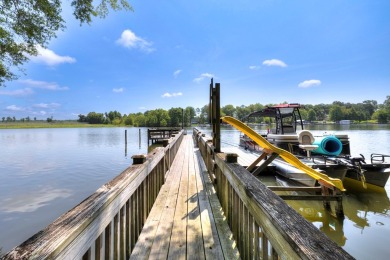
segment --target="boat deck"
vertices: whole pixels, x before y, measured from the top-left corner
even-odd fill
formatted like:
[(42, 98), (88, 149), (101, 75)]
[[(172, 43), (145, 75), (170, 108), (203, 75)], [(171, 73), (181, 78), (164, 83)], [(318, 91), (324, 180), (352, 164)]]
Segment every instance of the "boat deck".
[(218, 199), (199, 151), (194, 145), (191, 135), (185, 135), (176, 157), (173, 162), (171, 169), (166, 176), (166, 180), (150, 213), (132, 253), (131, 259), (236, 259), (240, 257), (234, 240), (223, 213)]

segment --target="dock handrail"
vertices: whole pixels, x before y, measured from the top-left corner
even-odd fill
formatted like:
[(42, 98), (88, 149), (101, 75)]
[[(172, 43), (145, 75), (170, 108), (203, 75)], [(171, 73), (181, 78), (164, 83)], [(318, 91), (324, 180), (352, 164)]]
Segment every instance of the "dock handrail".
[(183, 138), (183, 130), (170, 139), (168, 146), (157, 148), (147, 155), (143, 163), (130, 166), (115, 178), (101, 187), (78, 205), (61, 216), (52, 223), (6, 254), (2, 259), (92, 259), (128, 259), (141, 231), (156, 198), (165, 180), (165, 175), (169, 169)]
[(235, 156), (222, 153), (216, 153), (212, 143), (212, 139), (194, 128), (193, 133), (212, 180), (222, 207), (242, 258), (247, 259), (355, 259), (290, 207), (280, 198), (243, 167), (238, 164)]

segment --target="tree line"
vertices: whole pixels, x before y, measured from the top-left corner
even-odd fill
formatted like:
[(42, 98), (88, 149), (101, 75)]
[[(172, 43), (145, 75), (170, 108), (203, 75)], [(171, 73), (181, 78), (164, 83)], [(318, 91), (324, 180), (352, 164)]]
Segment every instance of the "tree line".
[[(143, 113), (136, 113), (122, 114), (117, 111), (113, 111), (102, 113), (94, 112), (90, 112), (86, 115), (80, 114), (77, 121), (92, 124), (106, 124), (128, 126), (153, 127), (170, 127), (191, 126), (193, 123), (198, 124), (208, 124), (209, 105), (205, 105), (200, 108), (196, 108), (189, 106), (183, 109), (178, 107), (167, 110), (161, 109), (149, 110)], [(319, 104), (315, 105), (307, 104), (300, 111), (303, 119), (310, 122), (319, 122), (328, 121), (337, 122), (341, 120), (350, 120), (357, 123), (362, 122), (382, 123), (383, 124), (390, 123), (390, 96), (387, 97), (383, 104), (379, 104), (374, 100), (366, 100), (360, 103), (347, 103), (335, 101), (331, 104)], [(221, 116), (231, 116), (241, 120), (247, 115), (255, 111), (261, 110), (266, 106), (270, 106), (275, 104), (267, 104), (265, 105), (258, 103), (245, 106), (234, 106), (230, 104), (221, 107)], [(21, 121), (22, 122), (38, 121), (35, 117), (32, 119), (28, 116), (18, 120), (14, 117), (2, 117), (2, 123)], [(257, 122), (272, 123), (273, 118), (256, 118)], [(54, 122), (53, 117), (49, 117), (46, 122)]]
[(182, 125), (185, 126), (190, 126), (196, 115), (195, 109), (192, 107), (186, 107), (185, 109), (176, 107), (178, 108), (172, 108), (168, 110), (161, 109), (149, 110), (143, 113), (136, 113), (122, 114), (117, 111), (112, 111), (104, 113), (90, 112), (86, 115), (80, 114), (78, 121), (81, 122), (86, 122), (92, 124), (108, 124), (119, 125), (147, 127), (177, 127)]
[[(87, 115), (80, 114), (78, 121), (93, 124), (107, 124), (133, 126), (148, 127), (178, 127), (182, 125), (187, 127), (194, 123), (199, 124), (204, 124), (208, 123), (209, 106), (206, 105), (201, 108), (194, 108), (189, 106), (184, 109), (180, 108), (172, 108), (168, 110), (161, 109), (149, 110), (143, 113), (136, 113), (122, 114), (117, 111), (112, 111), (104, 113), (89, 112)], [(360, 103), (347, 103), (335, 101), (331, 104), (304, 105), (304, 109), (300, 110), (303, 119), (310, 122), (317, 122), (330, 121), (337, 122), (341, 120), (349, 120), (357, 122), (390, 123), (390, 96), (387, 97), (383, 104), (379, 104), (374, 100), (366, 100)], [(258, 103), (245, 106), (234, 106), (230, 104), (221, 107), (221, 116), (231, 116), (240, 119), (251, 113), (262, 109), (266, 106), (270, 106), (275, 104), (268, 104), (264, 105)], [(257, 118), (258, 122), (272, 123), (273, 118)]]
[[(366, 100), (360, 103), (346, 103), (338, 101), (335, 101), (331, 104), (321, 104), (313, 105), (309, 104), (303, 105), (305, 108), (300, 110), (302, 118), (303, 119), (310, 122), (320, 122), (327, 121), (338, 122), (342, 120), (350, 120), (354, 122), (370, 121), (374, 123), (380, 123), (385, 124), (390, 122), (390, 96), (387, 96), (383, 104), (378, 104), (378, 102), (374, 100)], [(271, 104), (264, 105), (257, 103), (247, 106), (239, 106), (227, 105), (221, 108), (221, 116), (226, 115), (241, 119), (252, 112), (260, 110), (267, 106), (275, 105)], [(259, 118), (258, 121), (267, 123), (272, 122), (272, 118)]]

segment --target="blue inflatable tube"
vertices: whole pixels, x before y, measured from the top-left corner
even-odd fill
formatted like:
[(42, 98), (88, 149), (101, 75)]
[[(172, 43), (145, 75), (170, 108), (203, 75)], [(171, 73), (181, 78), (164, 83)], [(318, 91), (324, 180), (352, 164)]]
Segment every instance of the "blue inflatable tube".
[(313, 152), (319, 154), (334, 156), (337, 156), (341, 153), (342, 149), (342, 144), (341, 142), (337, 137), (333, 136), (325, 136), (321, 137), (316, 137), (314, 143), (313, 141), (313, 145), (318, 145), (318, 148), (312, 151)]

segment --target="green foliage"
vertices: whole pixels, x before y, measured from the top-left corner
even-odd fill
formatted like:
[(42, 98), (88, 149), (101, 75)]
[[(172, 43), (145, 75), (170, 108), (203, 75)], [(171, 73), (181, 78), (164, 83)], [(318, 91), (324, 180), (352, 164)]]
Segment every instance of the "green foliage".
[(194, 118), (196, 114), (195, 109), (192, 107), (186, 107), (186, 109), (184, 111), (184, 126), (191, 126), (191, 123)]
[(316, 113), (314, 109), (310, 109), (308, 112), (307, 120), (310, 121), (315, 121), (316, 119)]
[(88, 112), (87, 118), (87, 122), (91, 124), (104, 124), (105, 122), (105, 118), (103, 113), (90, 112), (89, 114)]
[[(16, 79), (18, 77), (12, 68), (18, 68), (21, 72), (21, 65), (28, 61), (30, 56), (37, 56), (37, 46), (45, 47), (53, 37), (56, 37), (56, 33), (65, 28), (65, 22), (62, 17), (61, 0), (23, 0), (19, 1), (13, 0), (2, 0), (0, 3), (0, 86), (4, 86), (5, 82)], [(110, 8), (115, 11), (123, 9), (126, 10), (133, 10), (127, 0), (101, 0), (100, 4), (95, 7), (92, 0), (72, 0), (71, 5), (74, 9), (74, 17), (82, 23), (91, 23), (93, 16), (104, 17), (108, 14)]]
[(183, 113), (182, 108), (171, 108), (168, 112), (168, 113), (170, 117), (170, 121), (169, 126), (174, 127), (181, 126), (181, 125), (183, 118)]
[(385, 109), (380, 109), (373, 113), (372, 119), (376, 120), (378, 123), (385, 124), (389, 122), (390, 116), (390, 112), (389, 112)]
[[(117, 111), (113, 111), (102, 113), (90, 112), (87, 116), (80, 114), (77, 121), (80, 123), (87, 123), (95, 125), (100, 125), (102, 124), (120, 126), (159, 127), (181, 127), (183, 122), (186, 127), (190, 126), (193, 119), (200, 124), (204, 124), (208, 123), (208, 104), (200, 108), (195, 109), (189, 106), (184, 109), (178, 107), (167, 110), (161, 109), (150, 110), (143, 113), (132, 113), (123, 115)], [(305, 109), (300, 110), (303, 119), (310, 121), (320, 121), (324, 120), (341, 121), (339, 120), (367, 121), (371, 119), (379, 123), (388, 123), (390, 120), (390, 96), (388, 96), (384, 104), (379, 105), (374, 101), (371, 100), (356, 104), (344, 103), (336, 101), (332, 104), (304, 105)], [(263, 109), (265, 106), (258, 103), (247, 106), (240, 106), (234, 107), (231, 105), (227, 105), (221, 108), (221, 112), (226, 115), (231, 115), (240, 119), (252, 112)], [(16, 117), (2, 117), (2, 122), (5, 124), (16, 122)], [(254, 123), (272, 123), (272, 118), (260, 118)], [(26, 122), (33, 121), (28, 116), (19, 120)], [(54, 120), (51, 118), (47, 118), (48, 122)], [(375, 113), (370, 115), (373, 108)]]
[(233, 105), (227, 105), (223, 107), (221, 107), (221, 111), (224, 115), (233, 117), (235, 115), (236, 109)]

